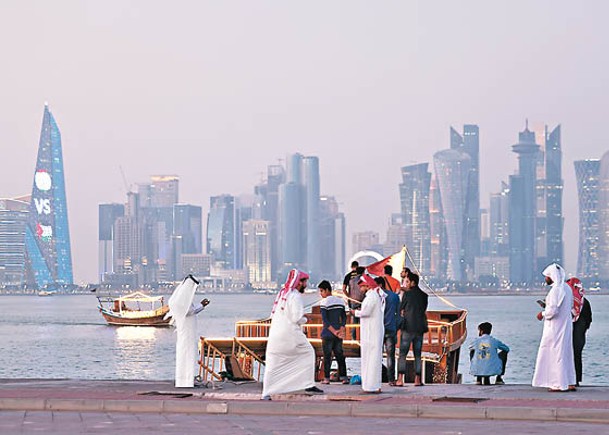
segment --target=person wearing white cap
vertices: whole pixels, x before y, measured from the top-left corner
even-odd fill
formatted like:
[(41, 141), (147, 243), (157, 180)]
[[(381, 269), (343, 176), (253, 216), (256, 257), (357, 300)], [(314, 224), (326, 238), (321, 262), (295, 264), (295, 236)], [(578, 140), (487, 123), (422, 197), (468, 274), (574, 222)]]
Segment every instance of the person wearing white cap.
[(553, 263), (543, 271), (547, 284), (552, 286), (545, 300), (545, 309), (538, 314), (538, 319), (543, 321), (543, 331), (536, 362), (535, 370), (531, 386), (547, 388), (551, 391), (566, 391), (575, 389), (576, 379), (573, 351), (572, 336), (572, 318), (571, 311), (573, 304), (573, 297), (572, 292), (565, 282), (565, 271), (560, 265)]
[(366, 393), (381, 393), (383, 348), (384, 336), (384, 313), (385, 297), (384, 293), (376, 283), (372, 277), (368, 275), (362, 275), (359, 284), (360, 288), (365, 294), (365, 296), (360, 309), (354, 311), (354, 315), (361, 319), (360, 329), (361, 365), (362, 390)]

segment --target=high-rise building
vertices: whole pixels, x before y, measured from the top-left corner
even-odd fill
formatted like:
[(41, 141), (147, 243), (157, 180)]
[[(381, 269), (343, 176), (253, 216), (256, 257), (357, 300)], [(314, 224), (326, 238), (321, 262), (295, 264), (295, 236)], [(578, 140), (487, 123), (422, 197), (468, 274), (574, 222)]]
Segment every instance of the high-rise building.
[(431, 174), (428, 170), (428, 162), (414, 165), (406, 166), (401, 168), (402, 182), (399, 187), (401, 211), (407, 235), (406, 245), (416, 266), (424, 275), (429, 276), (431, 251), (430, 212), (430, 192)]
[(175, 175), (153, 175), (150, 182), (138, 184), (138, 190), (142, 207), (164, 207), (171, 208), (174, 204), (178, 203), (179, 197), (179, 177)]
[(237, 214), (238, 202), (234, 196), (223, 194), (225, 195), (214, 196), (210, 198), (210, 208), (208, 213), (207, 228), (207, 253), (211, 254), (213, 263), (220, 268), (229, 269), (237, 269), (237, 250), (240, 244), (237, 240), (240, 236), (239, 225)]
[(579, 203), (579, 245), (578, 254), (577, 273), (579, 277), (587, 279), (598, 280), (599, 272), (599, 180), (601, 161), (592, 159), (588, 160), (574, 161), (577, 182)]
[(546, 254), (545, 263), (549, 264), (555, 262), (563, 265), (563, 226), (564, 222), (562, 210), (562, 195), (563, 191), (562, 168), (561, 133), (561, 126), (557, 125), (550, 133), (546, 125), (545, 132), (545, 179), (546, 201)]
[(279, 235), (281, 251), (281, 266), (279, 270), (280, 275), (284, 276), (287, 269), (296, 268), (306, 268), (305, 262), (306, 260), (306, 226), (304, 220), (305, 213), (304, 212), (305, 203), (303, 199), (304, 195), (302, 185), (295, 182), (289, 181), (279, 186)]
[(99, 282), (103, 282), (106, 274), (114, 272), (114, 253), (113, 249), (114, 233), (114, 225), (117, 219), (125, 215), (125, 208), (124, 204), (99, 204), (98, 211), (99, 216), (98, 221), (98, 240), (99, 244), (98, 259), (98, 264)]
[(501, 182), (501, 191), (491, 195), (490, 202), (489, 218), (490, 222), (490, 256), (495, 257), (509, 257), (509, 187), (505, 182)]
[(380, 253), (382, 249), (382, 245), (380, 243), (379, 233), (372, 231), (364, 231), (362, 232), (354, 232), (352, 235), (352, 254), (362, 251), (369, 250), (377, 251)]
[(467, 204), (471, 159), (467, 153), (453, 149), (437, 152), (434, 156), (434, 165), (439, 187), (447, 239), (448, 254), (447, 271), (447, 278), (452, 281), (462, 282), (467, 279), (466, 273), (469, 269), (473, 275), (473, 268), (470, 268), (465, 259), (468, 209)]
[(466, 200), (465, 230), (464, 239), (464, 261), (468, 269), (473, 270), (475, 257), (479, 255), (481, 242), (480, 237), (480, 198), (479, 187), (480, 183), (479, 176), (479, 127), (476, 125), (470, 125), (466, 124), (463, 128), (463, 135), (458, 134), (451, 126), (451, 149), (461, 151), (467, 154), (470, 158), (470, 169), (468, 177), (468, 182)]
[(55, 120), (47, 105), (45, 105), (40, 139), (29, 213), (25, 236), (26, 250), (26, 267), (28, 283), (39, 287), (69, 285), (73, 283), (72, 261), (62, 152), (61, 135)]
[(304, 156), (297, 153), (288, 156), (287, 161), (286, 182), (279, 186), (279, 236), (281, 267), (284, 271), (279, 273), (284, 276), (286, 269), (297, 267), (307, 270), (314, 280), (319, 277), (321, 266), (317, 250), (319, 246), (320, 232), (320, 185), (319, 162), (318, 157), (312, 156)]
[(535, 134), (529, 130), (527, 125), (524, 131), (519, 133), (519, 142), (512, 146), (512, 151), (518, 155), (519, 165), (518, 173), (510, 177), (509, 210), (509, 232), (510, 282), (518, 284), (528, 284), (533, 282), (533, 275), (537, 268), (535, 254), (536, 187), (536, 163), (540, 147), (535, 141)]
[(338, 203), (334, 197), (326, 196), (320, 197), (320, 216), (319, 221), (320, 241), (316, 252), (318, 256), (318, 261), (320, 265), (320, 275), (327, 279), (335, 280), (341, 277), (345, 269), (345, 219), (344, 214), (340, 212)]
[(318, 250), (320, 245), (320, 184), (319, 161), (318, 157), (314, 156), (305, 156), (302, 160), (302, 174), (305, 199), (306, 221), (306, 265), (311, 276), (319, 277), (321, 267), (320, 258)]
[(606, 152), (602, 157), (600, 162), (599, 181), (598, 210), (599, 235), (598, 256), (599, 279), (603, 281), (609, 281), (609, 152)]
[(271, 241), (269, 231), (269, 222), (261, 220), (248, 220), (243, 222), (243, 234), (244, 264), (248, 273), (248, 279), (253, 288), (270, 288), (274, 286), (271, 271)]
[(442, 209), (440, 193), (437, 178), (434, 174), (430, 184), (429, 206), (430, 224), (430, 263), (429, 276), (440, 280), (446, 277), (447, 261), (446, 233)]
[(25, 259), (26, 255), (25, 240), (25, 234), (30, 203), (29, 198), (18, 198), (14, 199), (0, 199), (0, 284), (10, 286), (22, 286), (25, 282)]
[(169, 257), (170, 267), (170, 279), (175, 280), (179, 280), (183, 277), (181, 256), (188, 254), (202, 254), (202, 210), (200, 206), (185, 204), (174, 204), (173, 209), (173, 233), (171, 239), (171, 243), (172, 249)]

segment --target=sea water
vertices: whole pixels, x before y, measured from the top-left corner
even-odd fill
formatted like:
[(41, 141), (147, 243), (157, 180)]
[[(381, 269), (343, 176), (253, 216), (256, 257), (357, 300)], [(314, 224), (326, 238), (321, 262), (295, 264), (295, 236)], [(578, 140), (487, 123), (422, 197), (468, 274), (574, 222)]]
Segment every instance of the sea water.
[[(108, 326), (97, 309), (97, 299), (91, 295), (57, 295), (49, 297), (27, 296), (0, 296), (0, 378), (140, 379), (153, 380), (164, 380), (173, 378), (175, 357), (175, 333), (173, 328), (135, 327), (126, 326), (122, 327)], [(535, 318), (539, 308), (535, 302), (540, 296), (460, 296), (450, 298), (451, 303), (468, 310), (468, 338), (462, 350), (459, 369), (465, 383), (474, 382), (469, 370), (467, 345), (477, 334), (477, 324), (486, 321), (493, 323), (493, 335), (511, 347), (505, 379), (507, 383), (530, 384), (543, 324)], [(207, 294), (212, 303), (198, 316), (198, 334), (209, 337), (233, 337), (235, 321), (260, 319), (269, 316), (274, 296), (257, 294)], [(609, 352), (605, 338), (609, 330), (609, 296), (589, 295), (594, 318), (584, 351), (584, 384), (609, 385)], [(450, 309), (441, 300), (430, 296), (430, 309)], [(348, 360), (350, 374), (359, 373), (359, 360)], [(313, 304), (320, 298), (314, 294), (305, 294), (305, 304)]]

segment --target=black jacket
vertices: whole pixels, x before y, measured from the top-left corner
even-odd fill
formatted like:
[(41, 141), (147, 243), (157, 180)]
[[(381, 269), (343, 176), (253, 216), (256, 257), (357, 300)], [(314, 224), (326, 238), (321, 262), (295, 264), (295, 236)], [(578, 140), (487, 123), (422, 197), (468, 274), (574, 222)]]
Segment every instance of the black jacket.
[(426, 316), (426, 312), (428, 305), (428, 295), (417, 286), (410, 289), (404, 293), (400, 307), (400, 310), (403, 314), (401, 328), (404, 332), (421, 334), (428, 331), (428, 325)]

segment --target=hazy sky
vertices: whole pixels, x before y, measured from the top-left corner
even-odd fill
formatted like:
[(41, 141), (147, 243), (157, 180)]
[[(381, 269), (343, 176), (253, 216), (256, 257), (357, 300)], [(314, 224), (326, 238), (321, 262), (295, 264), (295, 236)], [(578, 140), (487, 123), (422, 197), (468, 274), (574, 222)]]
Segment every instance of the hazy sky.
[(449, 146), (449, 126), (472, 122), (480, 126), (481, 195), (483, 207), (518, 165), (510, 148), (528, 117), (532, 124), (562, 124), (566, 267), (575, 270), (577, 257), (577, 195), (572, 160), (600, 157), (609, 147), (607, 131), (609, 96), (609, 2), (604, 0), (580, 2), (551, 0), (501, 1), (253, 1), (50, 1), (4, 0), (0, 6), (0, 198), (30, 193), (44, 103), (48, 101), (62, 132), (75, 276), (77, 282), (97, 280), (97, 205), (101, 202), (124, 202), (125, 190), (119, 169), (122, 165), (130, 183), (145, 181), (152, 174), (178, 174), (181, 178), (181, 201), (204, 205), (205, 214), (210, 195), (251, 193), (267, 166), (295, 151), (320, 156), (323, 194), (336, 195), (347, 215), (348, 233), (370, 229), (384, 232), (390, 213), (399, 211), (400, 166), (431, 160), (433, 153)]

